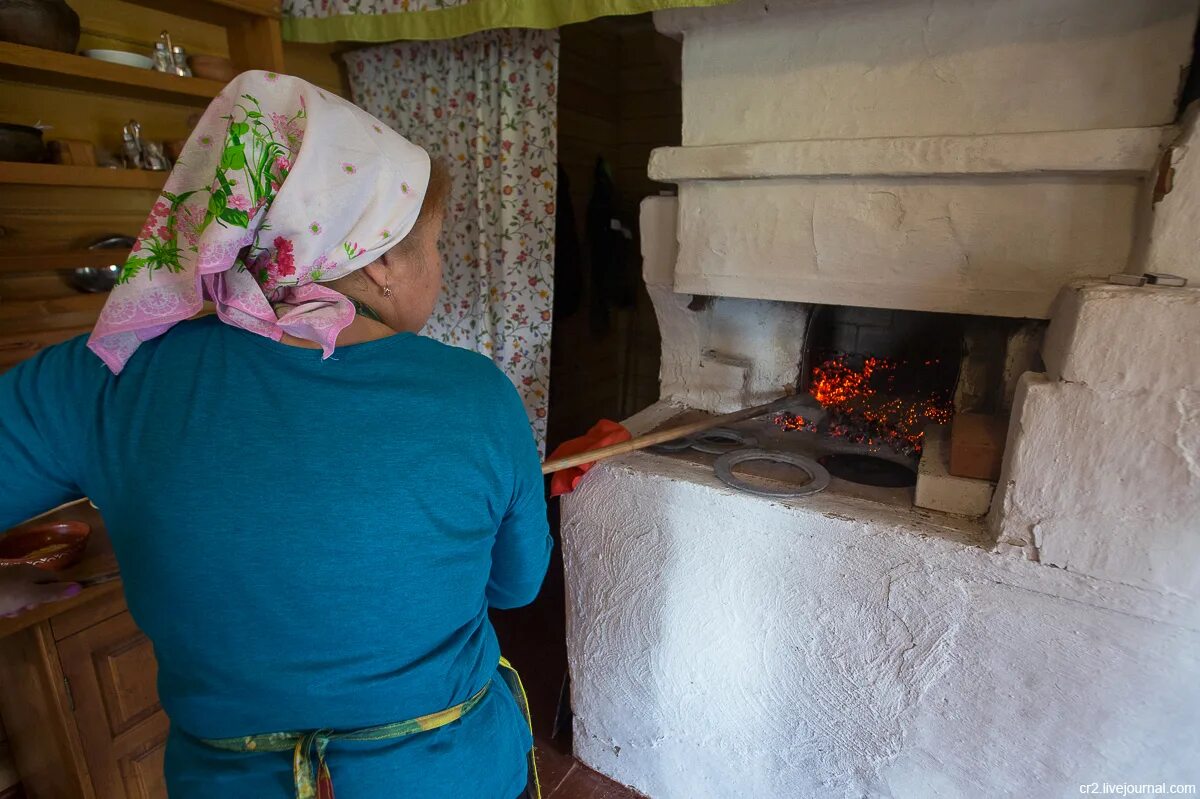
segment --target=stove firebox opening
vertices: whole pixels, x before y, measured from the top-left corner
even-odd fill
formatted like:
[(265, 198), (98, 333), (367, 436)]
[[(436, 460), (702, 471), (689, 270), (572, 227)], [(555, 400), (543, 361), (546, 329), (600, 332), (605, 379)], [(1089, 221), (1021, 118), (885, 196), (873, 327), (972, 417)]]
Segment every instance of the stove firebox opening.
[(803, 429), (871, 447), (885, 448), (914, 459), (920, 456), (927, 424), (948, 425), (954, 413), (955, 392), (962, 360), (965, 322), (960, 315), (884, 309), (817, 305), (809, 320), (807, 343), (798, 381), (801, 393), (808, 393), (825, 412), (809, 416), (784, 413), (776, 421), (783, 429)]

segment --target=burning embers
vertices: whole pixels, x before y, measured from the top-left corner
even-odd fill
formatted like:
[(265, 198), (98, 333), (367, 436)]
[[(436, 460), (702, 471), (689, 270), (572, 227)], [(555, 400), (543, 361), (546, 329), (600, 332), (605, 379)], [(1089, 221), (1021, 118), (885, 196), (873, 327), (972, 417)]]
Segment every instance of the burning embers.
[(787, 413), (779, 415), (775, 421), (782, 429), (820, 432), (870, 446), (888, 446), (902, 455), (918, 456), (922, 449), (925, 424), (933, 423), (944, 424), (949, 422), (953, 414), (953, 385), (956, 366), (950, 367), (940, 358), (917, 360), (842, 354), (831, 354), (812, 368), (809, 393), (827, 412), (818, 420)]

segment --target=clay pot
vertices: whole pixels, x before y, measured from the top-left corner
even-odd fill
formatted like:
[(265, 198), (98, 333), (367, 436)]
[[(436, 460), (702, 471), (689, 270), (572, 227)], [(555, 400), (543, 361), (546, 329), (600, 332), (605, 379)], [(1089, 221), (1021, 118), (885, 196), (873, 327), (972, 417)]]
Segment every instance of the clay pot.
[(43, 162), (46, 157), (46, 147), (43, 140), (42, 131), (35, 127), (6, 123), (0, 123), (0, 161), (35, 162)]
[(0, 566), (23, 565), (54, 571), (62, 570), (78, 563), (83, 558), (90, 533), (90, 526), (84, 522), (74, 521), (64, 521), (39, 525), (25, 530), (11, 532), (0, 538)]
[(190, 64), (193, 76), (227, 83), (237, 75), (231, 59), (215, 56), (198, 54), (190, 57)]
[(80, 22), (78, 14), (63, 0), (4, 0), (0, 5), (0, 40), (40, 48), (73, 53), (80, 39)]

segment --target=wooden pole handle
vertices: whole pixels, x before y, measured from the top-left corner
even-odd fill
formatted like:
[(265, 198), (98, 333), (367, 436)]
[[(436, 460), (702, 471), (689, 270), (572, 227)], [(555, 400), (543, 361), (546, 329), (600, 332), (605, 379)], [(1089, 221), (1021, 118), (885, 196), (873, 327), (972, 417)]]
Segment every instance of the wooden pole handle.
[(590, 463), (631, 452), (724, 425), (746, 420), (791, 407), (796, 403), (796, 397), (788, 396), (769, 403), (641, 435), (626, 441), (574, 455), (546, 461), (542, 465), (542, 474), (548, 474), (585, 463)]

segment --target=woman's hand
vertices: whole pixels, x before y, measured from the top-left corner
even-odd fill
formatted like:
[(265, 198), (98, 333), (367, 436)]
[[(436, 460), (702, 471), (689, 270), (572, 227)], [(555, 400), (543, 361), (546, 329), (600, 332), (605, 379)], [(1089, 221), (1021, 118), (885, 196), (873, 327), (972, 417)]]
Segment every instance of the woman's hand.
[(66, 582), (50, 582), (54, 579), (51, 573), (29, 566), (9, 566), (0, 568), (0, 616), (12, 617), (46, 603), (70, 598), (79, 594), (82, 589), (80, 583)]

